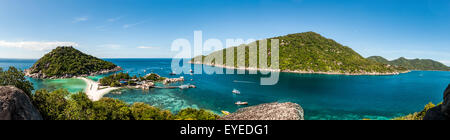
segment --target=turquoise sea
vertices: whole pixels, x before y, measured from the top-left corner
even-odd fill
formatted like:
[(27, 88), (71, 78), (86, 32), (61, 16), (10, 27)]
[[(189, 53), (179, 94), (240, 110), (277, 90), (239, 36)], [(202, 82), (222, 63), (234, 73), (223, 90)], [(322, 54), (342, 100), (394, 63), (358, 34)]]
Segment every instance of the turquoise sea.
[[(432, 71), (414, 71), (409, 73), (391, 76), (355, 76), (333, 75), (305, 74), (281, 73), (278, 84), (271, 86), (262, 86), (258, 83), (263, 75), (225, 75), (219, 74), (209, 75), (205, 74), (193, 75), (182, 75), (187, 80), (183, 84), (195, 84), (197, 89), (154, 89), (146, 90), (126, 89), (120, 90), (121, 94), (109, 94), (105, 97), (117, 98), (129, 103), (138, 102), (143, 102), (176, 112), (182, 108), (191, 107), (208, 109), (218, 113), (222, 110), (233, 112), (242, 107), (233, 104), (237, 101), (247, 101), (251, 105), (273, 102), (294, 102), (300, 104), (305, 111), (305, 119), (336, 119), (340, 120), (351, 119), (388, 119), (419, 111), (429, 102), (438, 103), (442, 101), (443, 91), (450, 82), (450, 72)], [(180, 75), (170, 76), (172, 59), (105, 59), (122, 67), (132, 75), (136, 75), (154, 72), (166, 77), (179, 77)], [(65, 88), (72, 92), (83, 91), (85, 84), (82, 80), (74, 79), (52, 80), (40, 80), (30, 79), (36, 89), (45, 88), (52, 90), (59, 88)], [(0, 59), (0, 67), (5, 68), (12, 66), (22, 69), (28, 68), (37, 60), (9, 59)], [(241, 95), (232, 94), (233, 89), (241, 90)], [(104, 75), (89, 78), (96, 80), (104, 76)]]

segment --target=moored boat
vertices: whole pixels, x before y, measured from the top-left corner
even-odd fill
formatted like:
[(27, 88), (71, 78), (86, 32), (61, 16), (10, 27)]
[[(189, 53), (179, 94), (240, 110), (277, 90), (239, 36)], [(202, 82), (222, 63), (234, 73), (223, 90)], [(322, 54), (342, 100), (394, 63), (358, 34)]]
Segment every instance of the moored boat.
[(248, 102), (243, 102), (239, 101), (234, 104), (238, 105), (248, 105)]
[(240, 91), (236, 89), (233, 89), (232, 93), (236, 94), (240, 94)]

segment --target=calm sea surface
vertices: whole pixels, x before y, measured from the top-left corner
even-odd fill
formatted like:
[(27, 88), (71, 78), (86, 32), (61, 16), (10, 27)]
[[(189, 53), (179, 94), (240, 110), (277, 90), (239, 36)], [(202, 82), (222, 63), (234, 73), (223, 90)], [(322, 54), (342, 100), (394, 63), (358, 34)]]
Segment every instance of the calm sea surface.
[[(174, 77), (185, 76), (186, 82), (177, 84), (195, 84), (197, 89), (161, 89), (139, 90), (124, 89), (119, 92), (122, 94), (109, 94), (105, 97), (117, 98), (129, 103), (138, 102), (143, 102), (176, 112), (182, 108), (191, 107), (208, 109), (218, 113), (222, 110), (233, 112), (242, 107), (233, 104), (238, 101), (245, 101), (252, 105), (273, 102), (294, 102), (300, 104), (305, 111), (305, 119), (388, 119), (419, 111), (429, 102), (438, 103), (442, 101), (443, 91), (450, 82), (450, 72), (426, 71), (414, 71), (410, 73), (391, 76), (355, 76), (333, 75), (303, 74), (281, 73), (278, 84), (271, 86), (260, 86), (260, 77), (268, 77), (260, 74), (256, 75), (221, 75), (217, 74), (211, 75), (204, 74), (194, 75), (184, 75), (170, 76), (172, 59), (105, 59), (122, 67), (132, 75), (136, 75), (154, 72), (166, 77)], [(50, 90), (65, 88), (72, 92), (82, 91), (86, 85), (83, 81), (76, 79), (50, 80), (41, 80), (29, 79), (36, 89), (45, 88)], [(0, 67), (5, 68), (12, 66), (22, 69), (29, 68), (37, 60), (5, 59), (0, 59)], [(241, 95), (232, 94), (233, 89), (240, 89)], [(104, 76), (104, 75), (89, 78), (96, 80)]]

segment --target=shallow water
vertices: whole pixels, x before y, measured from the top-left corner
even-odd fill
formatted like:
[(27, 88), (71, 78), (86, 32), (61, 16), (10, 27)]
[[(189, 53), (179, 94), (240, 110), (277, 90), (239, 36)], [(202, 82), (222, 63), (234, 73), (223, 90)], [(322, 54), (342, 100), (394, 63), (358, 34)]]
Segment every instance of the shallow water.
[[(205, 108), (218, 113), (223, 110), (232, 112), (244, 106), (233, 105), (237, 101), (247, 101), (251, 105), (273, 102), (294, 102), (300, 104), (305, 111), (305, 119), (388, 119), (419, 111), (429, 102), (438, 103), (442, 101), (443, 91), (450, 82), (450, 72), (428, 71), (415, 71), (405, 74), (390, 76), (355, 76), (331, 75), (281, 73), (278, 84), (271, 86), (259, 86), (260, 78), (265, 75), (208, 75), (204, 74), (198, 75), (183, 75), (187, 81), (178, 84), (195, 84), (197, 89), (157, 89), (145, 90), (125, 89), (121, 90), (121, 94), (109, 94), (105, 97), (117, 98), (129, 103), (138, 102), (143, 102), (176, 112), (185, 107)], [(132, 75), (144, 75), (150, 72), (154, 72), (166, 77), (180, 77), (168, 75), (171, 71), (171, 59), (106, 59), (124, 68), (124, 72), (128, 72)], [(82, 91), (84, 83), (74, 79), (47, 81), (32, 80), (36, 88), (46, 88), (53, 89), (61, 87), (66, 88), (73, 92)], [(31, 66), (35, 60), (23, 61), (0, 60), (0, 67), (15, 66), (23, 69)], [(241, 90), (241, 95), (232, 94), (233, 89)], [(94, 80), (99, 79), (104, 76), (89, 77)], [(209, 67), (215, 69), (223, 68)]]

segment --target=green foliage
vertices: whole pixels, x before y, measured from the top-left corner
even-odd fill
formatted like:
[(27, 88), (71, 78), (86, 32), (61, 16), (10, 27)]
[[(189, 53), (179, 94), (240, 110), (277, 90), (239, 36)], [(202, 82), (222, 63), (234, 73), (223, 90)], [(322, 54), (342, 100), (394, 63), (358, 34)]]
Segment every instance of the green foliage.
[(219, 116), (209, 111), (202, 109), (199, 110), (191, 108), (185, 108), (187, 109), (180, 110), (175, 117), (178, 120), (215, 120), (219, 118)]
[(26, 80), (25, 76), (22, 71), (19, 70), (14, 67), (10, 67), (7, 71), (2, 71), (4, 70), (0, 68), (0, 86), (5, 86), (9, 85), (14, 86), (20, 89), (26, 93), (30, 98), (31, 96), (32, 90), (34, 90), (32, 83)]
[(390, 61), (380, 56), (373, 56), (366, 58), (369, 60), (373, 60), (373, 61), (385, 64), (388, 64), (389, 62)]
[[(314, 32), (305, 32), (307, 33), (292, 34), (268, 39), (267, 48), (268, 52), (267, 56), (270, 56), (271, 50), (271, 44), (270, 39), (279, 39), (280, 43), (279, 58), (279, 69), (283, 71), (305, 71), (322, 72), (345, 73), (367, 73), (372, 72), (385, 73), (400, 72), (396, 67), (391, 67), (387, 65), (367, 60), (350, 48), (342, 45), (330, 39), (328, 39)], [(224, 61), (222, 65), (226, 65), (226, 51), (234, 49), (234, 67), (238, 67), (238, 64), (245, 64), (245, 67), (251, 67), (248, 63), (252, 60), (256, 60), (258, 63), (258, 68), (260, 68), (259, 63), (259, 52), (256, 53), (256, 57), (250, 56), (250, 50), (254, 50), (256, 51), (260, 48), (259, 41), (250, 44), (257, 44), (256, 48), (253, 48), (248, 45), (243, 45), (214, 52), (207, 56), (198, 56), (191, 60), (196, 63), (216, 64), (215, 59), (210, 62), (204, 62), (204, 59), (199, 59), (200, 57), (204, 58), (210, 56), (224, 56)], [(245, 56), (237, 56), (237, 50), (245, 50)], [(267, 60), (270, 66), (270, 59)]]
[(58, 47), (49, 53), (45, 55), (34, 64), (31, 69), (31, 74), (40, 72), (48, 77), (69, 75), (74, 76), (89, 74), (103, 70), (108, 70), (113, 69), (118, 66), (114, 64), (83, 53), (77, 50), (72, 47)]
[(100, 85), (105, 86), (117, 87), (121, 86), (120, 82), (118, 82), (122, 79), (127, 80), (131, 79), (130, 75), (127, 73), (119, 72), (121, 73), (114, 74), (103, 78), (99, 80), (100, 84)]
[(68, 105), (69, 104), (65, 98), (67, 96), (70, 94), (67, 90), (57, 90), (52, 92), (48, 92), (48, 91), (44, 89), (45, 90), (40, 90), (36, 91), (32, 98), (33, 103), (40, 112), (43, 118), (50, 120), (65, 120), (64, 111)]
[[(104, 86), (119, 87), (123, 85), (131, 85), (136, 83), (137, 82), (131, 80), (134, 79), (137, 81), (146, 81), (159, 82), (164, 80), (167, 78), (159, 76), (158, 74), (152, 73), (144, 77), (137, 77), (136, 75), (132, 77), (127, 73), (125, 73), (121, 72), (121, 73), (114, 74), (100, 79), (100, 85)], [(121, 85), (120, 80), (124, 80), (128, 82), (126, 84), (122, 84)]]
[(96, 102), (94, 102), (94, 106), (93, 109), (95, 112), (95, 120), (130, 120), (131, 118), (131, 112), (128, 106), (125, 102), (116, 99), (108, 98), (103, 98)]
[(98, 101), (92, 102), (87, 96), (87, 95), (81, 92), (74, 94), (69, 97), (70, 93), (66, 90), (59, 89), (53, 92), (49, 92), (45, 90), (37, 90), (32, 99), (34, 104), (36, 104), (36, 108), (40, 111), (44, 119), (49, 120), (169, 120), (180, 119), (184, 120), (188, 119), (193, 120), (213, 120), (218, 118), (219, 116), (204, 110), (190, 109), (186, 109), (174, 116), (170, 111), (164, 110), (142, 103), (135, 103), (131, 106), (124, 102), (116, 99), (107, 98), (103, 98)]
[(434, 108), (436, 105), (430, 102), (430, 103), (427, 104), (422, 111), (411, 114), (410, 114), (406, 116), (395, 118), (392, 120), (423, 120), (424, 116), (425, 118), (426, 113), (429, 109)]
[(172, 113), (166, 110), (162, 110), (158, 108), (150, 106), (150, 105), (142, 103), (135, 103), (130, 107), (132, 115), (135, 120), (169, 120), (173, 118)]
[(439, 62), (433, 60), (427, 59), (407, 59), (403, 57), (396, 59), (392, 61), (389, 61), (382, 57), (378, 56), (374, 56), (367, 58), (367, 59), (382, 63), (396, 66), (411, 70), (433, 70), (450, 71), (450, 67), (447, 66)]
[(162, 77), (157, 74), (153, 73), (150, 74), (143, 78), (146, 80), (155, 81), (162, 81), (166, 79), (165, 77)]

